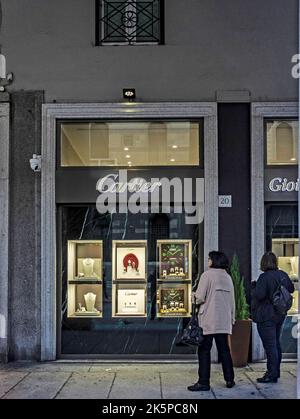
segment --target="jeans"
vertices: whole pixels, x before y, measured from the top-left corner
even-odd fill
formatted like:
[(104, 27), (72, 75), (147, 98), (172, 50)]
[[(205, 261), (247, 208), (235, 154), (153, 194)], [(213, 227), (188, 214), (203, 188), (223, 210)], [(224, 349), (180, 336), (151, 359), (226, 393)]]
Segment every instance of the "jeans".
[(219, 355), (222, 365), (224, 378), (226, 382), (233, 381), (234, 379), (234, 373), (232, 360), (228, 343), (228, 334), (216, 334), (214, 335), (205, 335), (204, 340), (201, 346), (199, 346), (198, 351), (199, 368), (198, 372), (199, 376), (199, 383), (203, 385), (209, 385), (210, 381), (211, 359), (210, 354), (214, 338), (215, 340)]
[(259, 335), (261, 339), (266, 353), (267, 359), (267, 373), (271, 378), (276, 379), (280, 377), (280, 366), (282, 358), (282, 354), (280, 342), (281, 331), (284, 320), (279, 322), (271, 321), (261, 322), (257, 323), (257, 327)]

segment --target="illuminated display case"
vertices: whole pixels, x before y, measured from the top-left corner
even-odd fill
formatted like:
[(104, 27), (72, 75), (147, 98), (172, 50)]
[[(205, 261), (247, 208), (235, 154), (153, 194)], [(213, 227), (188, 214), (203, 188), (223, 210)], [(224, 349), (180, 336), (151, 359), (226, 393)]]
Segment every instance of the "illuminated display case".
[(293, 315), (298, 313), (299, 282), (299, 274), (298, 270), (299, 260), (299, 250), (298, 252), (299, 240), (297, 239), (290, 239), (272, 239), (272, 249), (278, 258), (278, 264), (279, 268), (287, 273), (293, 282), (295, 287), (295, 291), (293, 295), (294, 299), (292, 307), (288, 314)]
[(157, 240), (157, 257), (158, 261), (157, 276), (157, 317), (190, 317), (191, 309), (192, 268), (192, 240)]
[(147, 241), (142, 240), (138, 241), (115, 240), (113, 243), (112, 266), (112, 275), (113, 284), (112, 294), (113, 296), (112, 311), (112, 317), (147, 317)]
[(75, 318), (86, 317), (84, 318), (102, 317), (103, 305), (103, 275), (102, 271), (103, 261), (103, 241), (72, 240), (68, 240), (68, 302), (67, 313), (69, 318)]

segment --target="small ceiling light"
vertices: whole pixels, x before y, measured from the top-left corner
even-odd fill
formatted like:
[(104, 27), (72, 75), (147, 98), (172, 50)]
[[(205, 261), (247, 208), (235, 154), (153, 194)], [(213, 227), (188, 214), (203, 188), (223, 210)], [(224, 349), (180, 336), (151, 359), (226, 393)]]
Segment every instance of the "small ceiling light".
[(124, 151), (129, 151), (129, 149), (130, 148), (126, 147), (125, 146)]
[(126, 155), (127, 160), (128, 159), (132, 157), (130, 155)]
[(123, 98), (127, 100), (134, 100), (136, 97), (136, 93), (135, 89), (131, 88), (126, 88), (128, 89), (123, 89)]
[(132, 163), (133, 162), (128, 162), (128, 165), (131, 165)]
[(175, 162), (175, 159), (173, 158), (169, 160), (171, 161), (169, 162)]
[(177, 149), (179, 147), (177, 145), (173, 145), (172, 147), (173, 149)]
[(296, 161), (296, 158), (292, 158), (289, 160), (293, 161)]

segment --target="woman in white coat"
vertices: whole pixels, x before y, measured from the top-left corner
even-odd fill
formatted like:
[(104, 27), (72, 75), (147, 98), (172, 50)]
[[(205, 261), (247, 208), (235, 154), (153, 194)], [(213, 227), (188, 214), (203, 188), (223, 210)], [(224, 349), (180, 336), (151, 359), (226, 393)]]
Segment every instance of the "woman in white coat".
[(232, 327), (235, 322), (235, 303), (233, 282), (230, 276), (227, 272), (229, 265), (228, 259), (224, 253), (214, 251), (209, 253), (208, 265), (209, 269), (201, 275), (196, 292), (192, 294), (196, 304), (200, 305), (198, 317), (199, 317), (199, 324), (203, 330), (204, 340), (198, 350), (199, 368), (198, 372), (199, 378), (197, 383), (187, 388), (191, 391), (210, 391), (210, 379), (211, 359), (210, 354), (213, 342), (215, 340), (219, 355), (222, 364), (224, 379), (228, 388), (235, 386), (233, 365), (228, 342), (228, 335), (232, 335)]

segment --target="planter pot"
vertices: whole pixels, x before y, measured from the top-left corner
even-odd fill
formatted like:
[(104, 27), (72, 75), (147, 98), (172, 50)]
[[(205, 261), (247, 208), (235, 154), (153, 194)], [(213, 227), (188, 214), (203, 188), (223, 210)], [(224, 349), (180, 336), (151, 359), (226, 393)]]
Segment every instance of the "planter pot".
[(230, 338), (230, 346), (233, 363), (234, 367), (245, 367), (248, 361), (249, 349), (251, 334), (252, 324), (252, 320), (237, 320), (233, 328), (233, 332)]

